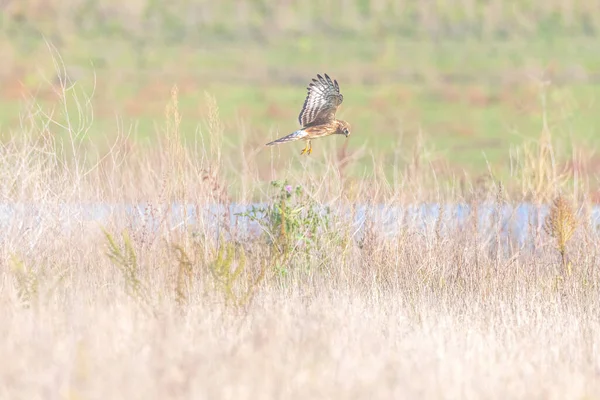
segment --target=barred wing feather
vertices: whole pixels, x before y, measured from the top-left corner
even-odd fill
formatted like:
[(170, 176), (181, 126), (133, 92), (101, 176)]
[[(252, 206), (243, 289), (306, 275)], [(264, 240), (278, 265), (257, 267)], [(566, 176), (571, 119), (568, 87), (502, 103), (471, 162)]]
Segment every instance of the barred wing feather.
[(326, 73), (324, 77), (318, 74), (317, 79), (313, 79), (307, 88), (308, 92), (301, 111), (298, 118), (301, 126), (305, 127), (328, 123), (334, 120), (337, 109), (343, 101), (343, 95), (340, 93), (339, 86), (336, 80), (332, 80)]

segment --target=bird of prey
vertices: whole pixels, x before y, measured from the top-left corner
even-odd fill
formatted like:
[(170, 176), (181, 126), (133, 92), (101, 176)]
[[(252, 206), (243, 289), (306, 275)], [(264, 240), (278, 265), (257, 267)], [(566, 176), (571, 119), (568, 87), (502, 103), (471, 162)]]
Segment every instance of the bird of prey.
[(342, 134), (349, 137), (351, 128), (348, 122), (336, 119), (335, 115), (338, 108), (343, 101), (343, 96), (340, 92), (338, 82), (335, 80), (332, 80), (326, 73), (324, 77), (317, 73), (317, 79), (313, 79), (307, 88), (308, 92), (298, 119), (302, 128), (288, 135), (266, 144), (268, 146), (300, 140), (307, 141), (306, 145), (301, 154), (311, 155), (312, 150), (311, 140), (324, 137), (334, 134)]

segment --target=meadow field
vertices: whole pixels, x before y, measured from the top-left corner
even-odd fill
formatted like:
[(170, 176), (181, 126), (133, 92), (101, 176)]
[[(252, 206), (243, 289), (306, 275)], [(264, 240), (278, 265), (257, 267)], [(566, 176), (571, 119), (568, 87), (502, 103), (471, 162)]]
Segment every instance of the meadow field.
[[(316, 398), (321, 399), (457, 398), (600, 399), (600, 211), (598, 107), (600, 62), (600, 5), (585, 1), (351, 0), (263, 2), (155, 1), (27, 0), (3, 2), (0, 20), (0, 282), (1, 340), (0, 399)], [(352, 135), (315, 140), (311, 156), (300, 156), (301, 142), (265, 148), (267, 142), (294, 131), (309, 81), (321, 72), (339, 81), (345, 100), (337, 116), (352, 123)]]

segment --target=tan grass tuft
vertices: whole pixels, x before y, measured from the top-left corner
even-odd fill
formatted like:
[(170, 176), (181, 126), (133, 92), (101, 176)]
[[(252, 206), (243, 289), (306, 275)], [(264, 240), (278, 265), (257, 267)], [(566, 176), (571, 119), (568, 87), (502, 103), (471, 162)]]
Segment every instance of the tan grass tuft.
[(550, 209), (549, 215), (547, 216), (544, 227), (545, 231), (554, 239), (556, 248), (559, 252), (561, 256), (563, 271), (567, 271), (567, 256), (566, 254), (567, 246), (573, 235), (577, 226), (577, 220), (571, 204), (563, 195), (559, 195), (554, 201)]

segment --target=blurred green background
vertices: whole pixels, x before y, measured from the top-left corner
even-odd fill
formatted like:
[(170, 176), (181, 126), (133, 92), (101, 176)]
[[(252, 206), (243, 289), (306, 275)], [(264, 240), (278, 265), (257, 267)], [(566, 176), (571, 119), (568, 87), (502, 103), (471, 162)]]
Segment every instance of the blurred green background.
[[(598, 170), (600, 163), (593, 150), (600, 142), (598, 102), (600, 74), (600, 2), (583, 0), (285, 0), (277, 2), (254, 0), (224, 1), (158, 0), (15, 0), (3, 2), (0, 30), (0, 129), (4, 137), (24, 122), (18, 115), (30, 97), (52, 104), (52, 85), (58, 78), (45, 39), (57, 48), (73, 81), (93, 95), (94, 120), (87, 138), (100, 141), (117, 134), (118, 130), (130, 131), (134, 140), (151, 142), (160, 133), (173, 84), (179, 88), (183, 135), (193, 141), (207, 116), (205, 91), (215, 96), (223, 123), (226, 150), (237, 156), (240, 146), (257, 152), (264, 143), (295, 130), (308, 83), (317, 73), (326, 73), (338, 80), (346, 100), (337, 116), (352, 123), (353, 134), (347, 142), (348, 151), (363, 148), (384, 160), (394, 160), (399, 151), (409, 152), (421, 139), (429, 146), (434, 164), (453, 170), (486, 173), (486, 163), (499, 170), (509, 171), (509, 148), (540, 136), (544, 114), (553, 137), (566, 143), (561, 150), (566, 157), (575, 148), (587, 156), (586, 171)], [(344, 137), (314, 143), (313, 157), (321, 157), (342, 147)], [(287, 163), (290, 156), (298, 157), (303, 144), (292, 144), (275, 149), (276, 162)], [(373, 162), (366, 156), (364, 166)], [(268, 164), (267, 156), (259, 161)]]

